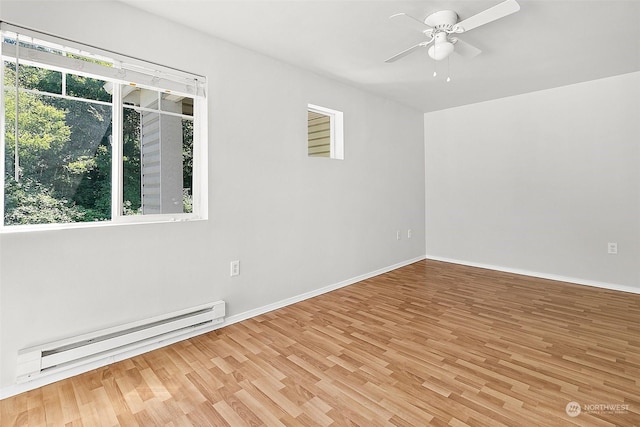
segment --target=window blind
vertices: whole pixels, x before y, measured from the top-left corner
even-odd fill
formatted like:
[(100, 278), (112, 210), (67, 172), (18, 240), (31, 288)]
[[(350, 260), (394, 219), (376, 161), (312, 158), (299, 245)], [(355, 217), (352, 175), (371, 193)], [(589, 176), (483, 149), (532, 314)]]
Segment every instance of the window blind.
[(77, 74), (127, 85), (158, 90), (183, 96), (196, 97), (205, 97), (206, 78), (201, 76), (165, 67), (100, 49), (69, 40), (13, 25), (5, 22), (0, 22), (0, 31), (3, 39), (0, 47), (3, 60), (17, 60), (20, 64), (45, 66), (54, 70), (74, 70)]

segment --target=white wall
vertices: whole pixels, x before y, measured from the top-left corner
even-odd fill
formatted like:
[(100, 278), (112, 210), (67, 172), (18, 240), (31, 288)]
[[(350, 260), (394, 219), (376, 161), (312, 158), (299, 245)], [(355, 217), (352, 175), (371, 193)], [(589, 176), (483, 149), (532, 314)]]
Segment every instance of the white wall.
[[(422, 113), (167, 22), (116, 2), (0, 1), (0, 19), (133, 56), (205, 75), (209, 77), (209, 221), (4, 234), (0, 237), (0, 391), (14, 383), (16, 354), (22, 348), (220, 299), (226, 300), (229, 316), (235, 316), (377, 270), (424, 256), (424, 146)], [(306, 103), (313, 103), (345, 112), (345, 161), (310, 158), (306, 155)], [(241, 260), (241, 276), (229, 278), (229, 261)], [(155, 266), (151, 275), (139, 267), (143, 264)], [(403, 230), (405, 238), (396, 242), (396, 230)], [(406, 229), (413, 229), (413, 239), (406, 239)]]
[[(640, 72), (425, 114), (426, 162), (426, 256), (566, 279), (573, 281), (640, 292)], [(619, 255), (607, 255), (607, 242), (618, 242)]]

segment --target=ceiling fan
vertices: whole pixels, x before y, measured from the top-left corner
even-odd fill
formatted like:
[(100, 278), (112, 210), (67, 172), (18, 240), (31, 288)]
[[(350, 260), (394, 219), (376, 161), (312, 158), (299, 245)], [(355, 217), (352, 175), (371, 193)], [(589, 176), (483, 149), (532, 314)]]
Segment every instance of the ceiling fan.
[(451, 10), (443, 10), (430, 14), (424, 21), (404, 13), (399, 13), (389, 16), (391, 20), (402, 22), (423, 33), (428, 39), (396, 54), (384, 62), (390, 63), (404, 57), (422, 47), (428, 47), (428, 55), (435, 60), (441, 60), (447, 58), (454, 50), (462, 56), (470, 58), (480, 54), (481, 50), (451, 35), (461, 34), (519, 11), (520, 7), (516, 0), (507, 0), (459, 22), (458, 14)]

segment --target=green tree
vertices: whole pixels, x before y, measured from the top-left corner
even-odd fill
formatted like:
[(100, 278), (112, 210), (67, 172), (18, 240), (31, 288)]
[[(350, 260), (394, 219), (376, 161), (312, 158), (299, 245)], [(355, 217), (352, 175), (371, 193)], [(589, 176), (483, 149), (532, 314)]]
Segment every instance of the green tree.
[(183, 144), (183, 212), (187, 212), (189, 213), (193, 212), (193, 130), (193, 121), (183, 120), (182, 122)]
[(57, 198), (52, 195), (50, 189), (31, 179), (26, 179), (19, 182), (9, 179), (5, 181), (5, 225), (37, 224), (64, 223), (80, 221), (85, 217), (85, 212), (80, 208), (71, 204), (66, 200)]
[[(21, 181), (28, 180), (30, 192), (46, 190), (46, 196), (59, 200), (61, 204), (46, 204), (49, 209), (77, 206), (84, 216), (64, 216), (60, 217), (79, 221), (103, 220), (111, 217), (111, 166), (110, 145), (111, 125), (111, 106), (50, 96), (46, 93), (60, 94), (62, 90), (62, 77), (66, 79), (68, 95), (101, 101), (110, 102), (112, 97), (104, 89), (104, 81), (56, 72), (38, 67), (20, 66), (18, 75), (19, 87), (42, 92), (37, 94), (21, 91), (18, 96), (18, 141), (19, 169)], [(15, 148), (15, 91), (7, 91), (5, 99), (6, 135), (6, 170), (8, 175), (14, 175), (15, 168), (13, 152)], [(15, 64), (5, 63), (5, 86), (15, 85)], [(15, 201), (14, 206), (20, 206), (19, 202)], [(44, 216), (52, 219), (56, 216)], [(28, 195), (24, 192), (15, 194)]]
[[(19, 176), (25, 176), (42, 181), (46, 175), (56, 172), (51, 170), (55, 157), (70, 139), (71, 133), (70, 127), (65, 124), (65, 112), (43, 102), (38, 95), (27, 93), (21, 93), (18, 102), (19, 117), (18, 122), (18, 134)], [(5, 96), (5, 118), (6, 124), (5, 135), (6, 159), (13, 159), (16, 145), (15, 136), (16, 100), (15, 92), (7, 92)], [(7, 173), (15, 175), (15, 162), (6, 162)]]
[[(47, 159), (49, 165), (54, 169), (51, 174), (39, 178), (40, 182), (50, 184), (55, 196), (72, 202), (84, 207), (89, 213), (87, 220), (102, 220), (110, 218), (111, 157), (104, 154), (110, 152), (111, 118), (111, 106), (42, 95), (43, 102), (65, 112), (65, 123), (71, 130), (69, 139), (61, 151), (50, 153), (51, 158)], [(19, 86), (45, 93), (61, 94), (63, 78), (66, 84), (66, 95), (74, 97), (111, 103), (112, 97), (104, 88), (105, 81), (82, 76), (54, 71), (38, 67), (19, 66)]]

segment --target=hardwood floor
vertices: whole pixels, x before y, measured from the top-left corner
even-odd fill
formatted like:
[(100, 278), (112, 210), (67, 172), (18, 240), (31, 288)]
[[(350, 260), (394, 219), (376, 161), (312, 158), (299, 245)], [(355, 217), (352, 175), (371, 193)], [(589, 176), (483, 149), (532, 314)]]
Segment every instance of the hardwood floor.
[(1, 401), (0, 425), (59, 426), (283, 426), (465, 426), (558, 426), (640, 426), (640, 295), (605, 290), (431, 261), (422, 261), (403, 268), (189, 340)]

